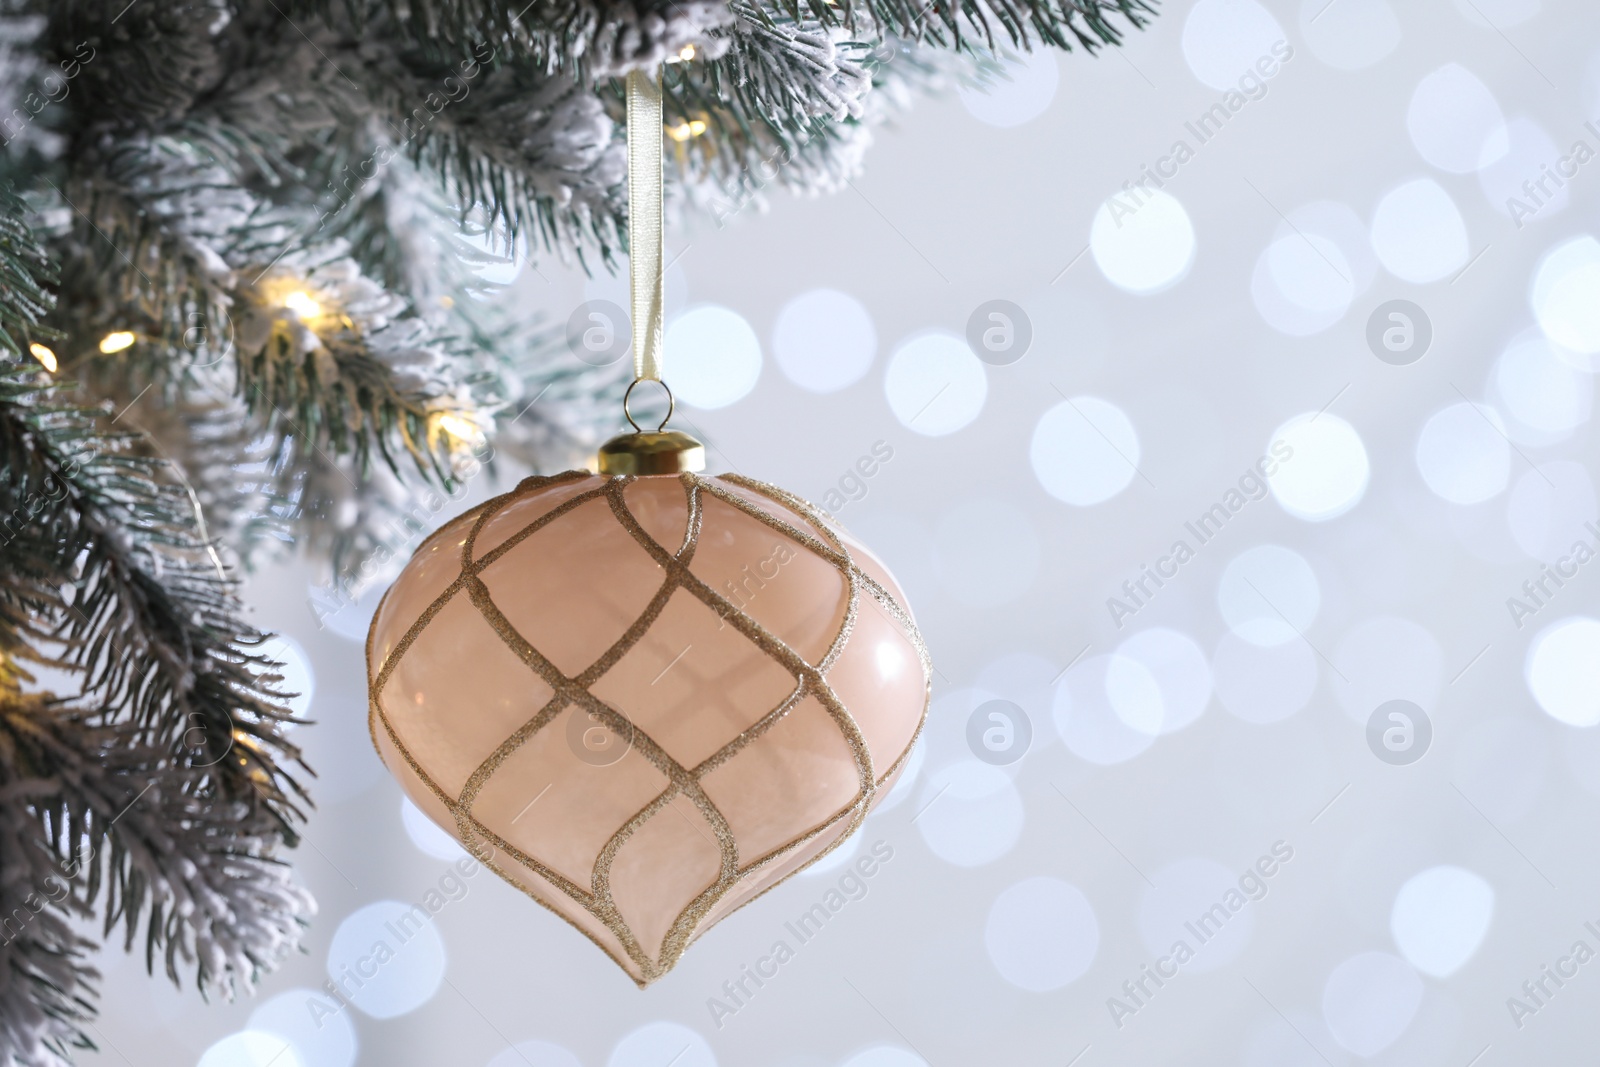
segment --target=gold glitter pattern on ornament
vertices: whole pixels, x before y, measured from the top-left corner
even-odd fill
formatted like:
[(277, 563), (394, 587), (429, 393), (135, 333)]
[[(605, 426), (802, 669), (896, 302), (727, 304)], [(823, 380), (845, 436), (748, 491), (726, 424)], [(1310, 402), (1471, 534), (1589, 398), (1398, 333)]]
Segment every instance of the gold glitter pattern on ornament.
[[(923, 721), (931, 675), (930, 655), (909, 613), (886, 588), (862, 570), (813, 504), (774, 486), (734, 476), (709, 479), (689, 472), (678, 476), (686, 497), (687, 513), (682, 544), (671, 550), (654, 540), (630, 510), (623, 493), (633, 478), (613, 477), (560, 503), (475, 560), (474, 547), (489, 520), (528, 493), (594, 477), (579, 471), (552, 477), (527, 479), (514, 490), (481, 505), (461, 548), (461, 572), (413, 622), (380, 667), (370, 689), (369, 722), (376, 746), (380, 726), (400, 756), (455, 819), (458, 837), (480, 861), (578, 929), (614, 958), (616, 953), (501, 867), (497, 854), (529, 870), (596, 918), (613, 934), (641, 976), (635, 979), (642, 987), (670, 970), (699, 931), (700, 922), (727, 893), (848, 818), (848, 827), (806, 863), (751, 897), (751, 901), (832, 851), (860, 827), (880, 786), (897, 772), (909, 756), (915, 735), (891, 766), (878, 773), (857, 723), (826, 680), (827, 671), (838, 661), (855, 626), (864, 592), (872, 607), (896, 622), (915, 649), (923, 674)], [(692, 767), (675, 759), (642, 728), (589, 690), (643, 638), (679, 589), (693, 596), (754, 644), (794, 680), (794, 689), (760, 718)], [(598, 853), (587, 887), (511, 843), (472, 814), (473, 802), (506, 760), (571, 707), (631, 740), (633, 746), (666, 780), (666, 787), (616, 829)], [(589, 666), (569, 678), (522, 636), (496, 603), (481, 573), (535, 533), (583, 505), (603, 497), (615, 519), (664, 572), (660, 586), (634, 622)], [(402, 741), (380, 703), (384, 688), (408, 650), (447, 604), (464, 595), (513, 655), (554, 692), (550, 699), (492, 751), (470, 775), (459, 795), (451, 795), (420, 765)], [(858, 788), (851, 802), (792, 840), (757, 856), (744, 858), (726, 817), (702, 787), (700, 780), (766, 733), (807, 696), (819, 702), (839, 731), (854, 763)], [(847, 592), (843, 619), (817, 664), (809, 662), (689, 569), (701, 535), (704, 497), (710, 496), (804, 547), (838, 571)], [(644, 946), (616, 907), (611, 884), (612, 863), (625, 843), (649, 820), (680, 796), (692, 803), (711, 829), (720, 856), (716, 878), (675, 917), (659, 946)], [(716, 483), (726, 482), (807, 518), (823, 540)], [(370, 673), (373, 637), (369, 632), (367, 651)]]

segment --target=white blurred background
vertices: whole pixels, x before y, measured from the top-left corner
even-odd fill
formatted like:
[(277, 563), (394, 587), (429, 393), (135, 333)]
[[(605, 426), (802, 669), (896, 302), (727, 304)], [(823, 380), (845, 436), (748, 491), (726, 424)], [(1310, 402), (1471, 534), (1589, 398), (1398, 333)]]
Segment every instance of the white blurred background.
[[(991, 96), (925, 102), (877, 141), (852, 189), (672, 234), (667, 363), (685, 425), (711, 444), (712, 466), (776, 482), (825, 505), (880, 553), (906, 585), (938, 666), (929, 725), (911, 777), (858, 835), (893, 850), (867, 888), (731, 1015), (710, 1003), (839, 880), (841, 867), (801, 875), (715, 928), (646, 993), (582, 937), (486, 872), (449, 882), (457, 847), (404, 803), (368, 740), (361, 645), (371, 601), (316, 621), (309, 570), (260, 574), (248, 590), (261, 626), (281, 630), (315, 726), (302, 728), (319, 804), (294, 863), (321, 903), (305, 951), (237, 1005), (212, 1005), (144, 975), (142, 958), (110, 953), (99, 1063), (217, 1067), (961, 1067), (965, 1065), (1500, 1065), (1577, 1062), (1592, 1055), (1600, 955), (1600, 570), (1593, 404), (1600, 353), (1600, 13), (1590, 0), (1175, 0), (1121, 51), (1033, 57)], [(455, 898), (340, 1012), (315, 990), (366, 954), (387, 919), (433, 889)], [(507, 292), (563, 321), (582, 302), (623, 292), (542, 263)]]

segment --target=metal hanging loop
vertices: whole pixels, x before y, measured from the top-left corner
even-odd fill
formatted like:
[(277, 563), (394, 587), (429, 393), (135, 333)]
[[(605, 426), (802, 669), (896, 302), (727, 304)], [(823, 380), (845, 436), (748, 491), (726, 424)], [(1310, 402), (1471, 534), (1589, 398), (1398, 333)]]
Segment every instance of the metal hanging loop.
[[(659, 385), (665, 390), (669, 404), (667, 411), (654, 433), (659, 434), (664, 431), (675, 410), (675, 398), (671, 390), (664, 381), (656, 379), (655, 383)], [(633, 416), (629, 408), (630, 399), (635, 388), (643, 379), (636, 379), (626, 389), (623, 400), (624, 413), (627, 420), (637, 434), (644, 432)]]

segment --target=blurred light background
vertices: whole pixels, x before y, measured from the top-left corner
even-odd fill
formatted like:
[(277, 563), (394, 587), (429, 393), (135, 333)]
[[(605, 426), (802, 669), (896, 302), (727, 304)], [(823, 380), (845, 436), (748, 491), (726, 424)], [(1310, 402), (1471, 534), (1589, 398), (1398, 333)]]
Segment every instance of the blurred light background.
[[(1591, 0), (1176, 0), (1120, 51), (1028, 58), (996, 92), (927, 102), (879, 138), (853, 186), (826, 200), (772, 194), (770, 208), (670, 234), (668, 377), (682, 401), (680, 422), (711, 445), (711, 466), (773, 481), (824, 504), (886, 559), (908, 589), (938, 666), (930, 720), (911, 774), (857, 837), (893, 850), (866, 888), (748, 998), (725, 993), (844, 872), (842, 854), (719, 924), (646, 993), (576, 932), (485, 872), (456, 879), (454, 842), (404, 803), (368, 740), (361, 641), (377, 594), (317, 620), (314, 575), (292, 568), (256, 576), (249, 591), (317, 725), (301, 728), (319, 804), (294, 862), (322, 908), (298, 956), (239, 1004), (211, 1005), (145, 975), (142, 957), (110, 954), (101, 1054), (85, 1062), (223, 1067), (955, 1067), (959, 1065), (1499, 1065), (1579, 1062), (1592, 1055), (1600, 977), (1600, 568), (1593, 405), (1600, 341), (1600, 13)], [(505, 293), (563, 322), (586, 299), (622, 301), (622, 285), (540, 262)], [(388, 920), (435, 890), (447, 903), (342, 1009), (318, 989), (359, 968)]]

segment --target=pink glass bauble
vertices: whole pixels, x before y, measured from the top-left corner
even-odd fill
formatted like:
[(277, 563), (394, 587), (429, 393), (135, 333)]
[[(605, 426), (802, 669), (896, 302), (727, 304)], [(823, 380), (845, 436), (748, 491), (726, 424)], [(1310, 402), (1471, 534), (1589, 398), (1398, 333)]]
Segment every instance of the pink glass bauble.
[(870, 552), (804, 501), (759, 482), (692, 474), (610, 477), (576, 473), (533, 479), (446, 525), (423, 544), (381, 604), (369, 633), (370, 726), (378, 752), (414, 802), (502, 876), (589, 936), (643, 986), (669, 970), (692, 940), (730, 912), (817, 859), (854, 831), (903, 766), (926, 714), (931, 665), (897, 583)]

